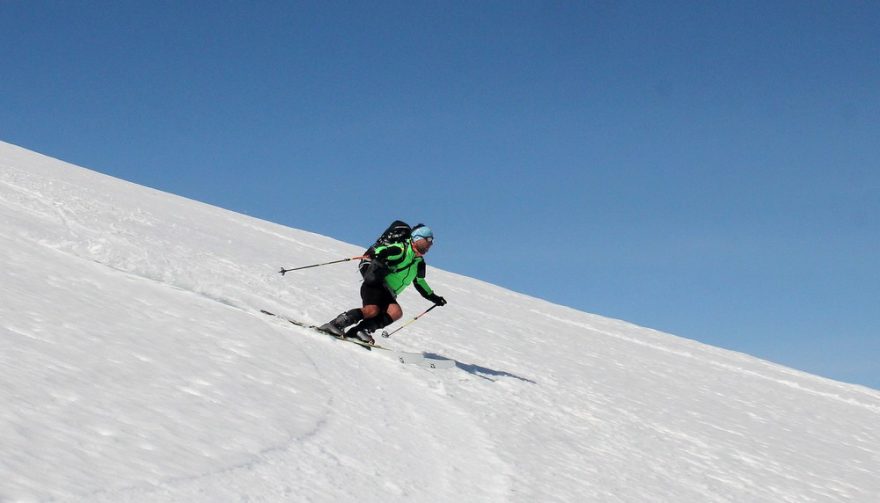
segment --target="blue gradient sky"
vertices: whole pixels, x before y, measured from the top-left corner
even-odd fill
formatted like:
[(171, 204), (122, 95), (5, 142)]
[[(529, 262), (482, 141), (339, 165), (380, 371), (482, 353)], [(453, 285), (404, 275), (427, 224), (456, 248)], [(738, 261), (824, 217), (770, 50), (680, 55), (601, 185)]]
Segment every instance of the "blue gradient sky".
[(842, 380), (880, 387), (880, 4), (873, 2), (269, 2), (123, 1), (81, 2), (0, 0), (0, 139), (115, 176), (283, 224), (366, 245), (394, 218), (429, 223), (437, 237), (430, 264), (589, 312), (622, 319)]

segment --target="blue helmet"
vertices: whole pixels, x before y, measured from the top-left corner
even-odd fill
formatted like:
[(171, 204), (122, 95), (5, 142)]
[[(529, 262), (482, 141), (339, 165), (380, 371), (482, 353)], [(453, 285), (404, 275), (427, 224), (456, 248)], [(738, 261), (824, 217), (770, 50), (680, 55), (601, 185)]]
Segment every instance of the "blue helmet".
[(417, 241), (422, 239), (426, 239), (430, 242), (433, 242), (433, 232), (428, 226), (422, 226), (417, 228), (412, 231), (411, 236), (413, 241)]

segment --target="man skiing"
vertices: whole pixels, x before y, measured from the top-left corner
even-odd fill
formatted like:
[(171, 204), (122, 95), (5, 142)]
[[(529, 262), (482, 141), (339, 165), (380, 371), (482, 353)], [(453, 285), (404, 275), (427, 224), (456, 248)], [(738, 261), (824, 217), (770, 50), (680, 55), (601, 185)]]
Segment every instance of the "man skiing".
[[(350, 309), (319, 328), (340, 337), (356, 338), (370, 344), (375, 342), (371, 334), (376, 330), (385, 327), (402, 317), (403, 312), (395, 297), (413, 282), (417, 291), (426, 299), (442, 307), (447, 303), (444, 298), (434, 293), (425, 280), (426, 266), (423, 256), (429, 251), (433, 243), (433, 234), (430, 228), (422, 225), (413, 228), (409, 239), (402, 242), (378, 246), (370, 254), (371, 261), (364, 275), (364, 280), (360, 291), (363, 307)], [(346, 331), (346, 327), (357, 324)]]

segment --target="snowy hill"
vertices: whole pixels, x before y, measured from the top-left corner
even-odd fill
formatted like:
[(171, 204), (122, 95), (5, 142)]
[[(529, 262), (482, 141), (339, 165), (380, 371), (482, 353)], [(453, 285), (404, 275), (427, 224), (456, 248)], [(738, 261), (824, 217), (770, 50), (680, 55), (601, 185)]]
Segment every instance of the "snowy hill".
[[(739, 502), (880, 501), (880, 392), (816, 377), (743, 355), (555, 305), (440, 270), (428, 269), (431, 285), (451, 302), (383, 343), (400, 350), (424, 352), (457, 362), (452, 369), (431, 369), (399, 363), (380, 354), (328, 339), (258, 313), (262, 307), (307, 321), (322, 322), (357, 303), (358, 276), (351, 262), (279, 276), (276, 269), (357, 255), (362, 248), (140, 187), (0, 142), (0, 365), (0, 501), (393, 501), (566, 502), (599, 501)], [(413, 291), (401, 297), (407, 319), (429, 306)]]

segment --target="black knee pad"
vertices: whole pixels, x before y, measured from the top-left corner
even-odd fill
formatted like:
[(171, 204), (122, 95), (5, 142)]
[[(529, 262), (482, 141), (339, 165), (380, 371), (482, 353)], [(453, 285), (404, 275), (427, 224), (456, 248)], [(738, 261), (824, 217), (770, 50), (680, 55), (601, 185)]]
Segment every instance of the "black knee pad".
[(366, 319), (359, 324), (359, 328), (372, 332), (378, 329), (384, 328), (394, 322), (388, 313), (383, 313), (373, 318)]
[(394, 320), (390, 316), (387, 312), (383, 313), (376, 318), (378, 322), (377, 328), (383, 328), (393, 323)]

